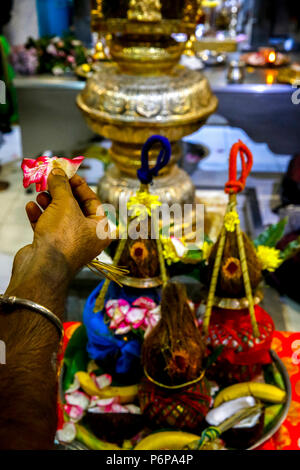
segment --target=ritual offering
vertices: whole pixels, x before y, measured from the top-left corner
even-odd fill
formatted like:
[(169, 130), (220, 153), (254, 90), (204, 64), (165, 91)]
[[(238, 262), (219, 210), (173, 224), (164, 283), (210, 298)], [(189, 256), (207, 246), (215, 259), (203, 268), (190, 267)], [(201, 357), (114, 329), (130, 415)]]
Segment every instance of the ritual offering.
[[(262, 277), (263, 266), (259, 259), (254, 245), (247, 235), (241, 231), (239, 216), (236, 209), (236, 195), (244, 189), (247, 177), (251, 170), (253, 159), (251, 152), (240, 140), (231, 149), (229, 164), (229, 180), (225, 186), (225, 192), (230, 196), (221, 232), (217, 241), (211, 251), (208, 261), (208, 274), (210, 281), (208, 294), (202, 328), (210, 351), (221, 346), (222, 350), (215, 364), (210, 371), (210, 375), (217, 378), (219, 382), (230, 383), (250, 380), (261, 372), (263, 364), (271, 363), (269, 352), (274, 328), (273, 319), (257, 304), (260, 299), (260, 294), (257, 289)], [(237, 180), (237, 158), (239, 154), (241, 159), (241, 176)]]
[[(123, 220), (119, 220), (118, 228), (120, 239), (113, 255), (113, 269), (123, 269), (123, 274), (118, 278), (119, 284), (106, 277), (88, 297), (83, 314), (83, 323), (76, 329), (66, 349), (64, 360), (64, 373), (62, 378), (64, 422), (58, 430), (57, 436), (60, 442), (71, 443), (79, 441), (85, 448), (99, 450), (189, 450), (248, 449), (256, 446), (274, 432), (287, 413), (290, 397), (290, 387), (283, 365), (270, 349), (274, 326), (271, 317), (260, 307), (262, 274), (277, 268), (293, 247), (282, 253), (274, 247), (284, 231), (285, 221), (270, 227), (253, 242), (241, 231), (236, 206), (236, 194), (243, 190), (252, 165), (252, 153), (240, 140), (233, 146), (230, 155), (229, 180), (225, 187), (229, 200), (221, 232), (215, 244), (205, 236), (203, 242), (192, 248), (184, 238), (164, 237), (154, 210), (161, 204), (155, 194), (151, 194), (149, 185), (153, 178), (169, 160), (170, 148), (167, 140), (158, 136), (154, 136), (145, 143), (142, 153), (142, 165), (138, 173), (141, 188), (128, 200), (129, 222), (122, 237)], [(209, 289), (204, 298), (205, 313), (203, 318), (197, 317), (195, 305), (188, 298), (185, 286), (180, 282), (168, 279), (174, 265), (190, 270), (189, 265), (206, 278)], [(162, 146), (155, 167), (149, 169), (148, 152), (153, 144)], [(237, 158), (241, 158), (241, 177), (237, 179)], [(131, 237), (133, 228), (138, 228), (138, 238)]]
[[(129, 199), (127, 206), (130, 212), (128, 228), (128, 233), (122, 233), (122, 220), (119, 221), (119, 231), (120, 239), (113, 258), (113, 266), (117, 269), (127, 269), (128, 275), (120, 277), (123, 287), (118, 287), (111, 283), (109, 277), (98, 286), (88, 299), (85, 307), (83, 319), (87, 330), (88, 340), (87, 350), (90, 356), (122, 383), (128, 384), (134, 383), (142, 377), (142, 370), (140, 360), (141, 346), (144, 338), (156, 324), (160, 317), (160, 294), (156, 288), (167, 281), (167, 276), (162, 246), (159, 233), (158, 222), (152, 215), (153, 208), (160, 205), (157, 196), (151, 194), (148, 186), (161, 169), (168, 163), (171, 152), (169, 141), (161, 136), (152, 136), (143, 146), (141, 158), (142, 165), (138, 172), (138, 177), (141, 183), (139, 191)], [(154, 144), (159, 144), (162, 148), (159, 153), (156, 166), (150, 169), (148, 159), (148, 152)], [(131, 232), (132, 228), (138, 230), (138, 237), (134, 237)], [(151, 232), (156, 236), (151, 238)]]
[(150, 424), (163, 427), (175, 427), (180, 429), (191, 430), (198, 429), (209, 408), (210, 402), (209, 386), (204, 374), (202, 363), (204, 352), (204, 345), (197, 327), (195, 315), (188, 302), (184, 286), (169, 282), (163, 289), (161, 305), (161, 320), (144, 341), (142, 355), (142, 360), (146, 378), (141, 383), (139, 389), (139, 399), (142, 413), (149, 418)]

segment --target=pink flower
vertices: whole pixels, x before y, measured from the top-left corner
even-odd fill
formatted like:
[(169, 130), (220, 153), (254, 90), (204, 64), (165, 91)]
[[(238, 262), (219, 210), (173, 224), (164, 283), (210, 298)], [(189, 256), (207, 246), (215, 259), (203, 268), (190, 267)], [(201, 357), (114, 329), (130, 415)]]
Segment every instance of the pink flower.
[(79, 407), (83, 410), (85, 410), (88, 408), (90, 401), (89, 396), (84, 393), (79, 391), (75, 391), (75, 392), (65, 394), (65, 400), (68, 405), (74, 405)]
[(159, 321), (161, 317), (161, 313), (160, 306), (158, 306), (156, 307), (150, 311), (149, 311), (145, 320), (146, 329), (145, 333), (145, 337), (148, 335), (157, 324)]
[(75, 63), (75, 59), (72, 55), (68, 55), (67, 57), (67, 61), (72, 64)]
[(83, 416), (84, 411), (81, 407), (77, 405), (73, 405), (65, 404), (64, 406), (64, 410), (69, 417), (73, 422), (76, 422), (80, 420)]
[(100, 399), (93, 401), (93, 406), (89, 408), (89, 412), (94, 413), (128, 413), (130, 412), (128, 408), (127, 407), (120, 404), (120, 398), (116, 396), (116, 397), (105, 399)]
[(156, 306), (155, 302), (151, 299), (147, 297), (140, 297), (133, 302), (132, 306), (124, 299), (113, 299), (108, 301), (105, 307), (107, 315), (111, 320), (109, 328), (115, 330), (115, 334), (120, 335), (126, 334), (131, 330), (140, 328), (145, 331), (148, 331), (156, 325), (160, 318), (160, 308)]
[(151, 298), (147, 297), (139, 297), (133, 302), (132, 306), (138, 307), (145, 308), (148, 310), (150, 310), (156, 307), (156, 305), (154, 301)]
[(47, 190), (47, 183), (48, 177), (53, 168), (56, 167), (62, 168), (68, 177), (69, 179), (73, 177), (84, 159), (82, 156), (71, 159), (55, 157), (49, 158), (51, 157), (42, 156), (35, 159), (23, 159), (21, 167), (23, 171), (24, 176), (23, 181), (23, 185), (26, 189), (30, 184), (35, 183), (37, 192)]
[(73, 441), (75, 439), (76, 435), (76, 428), (74, 423), (72, 422), (67, 422), (63, 425), (62, 429), (57, 430), (56, 435), (57, 440), (61, 442), (69, 443)]
[(138, 308), (132, 307), (134, 308), (130, 308), (126, 316), (126, 320), (128, 324), (131, 324), (134, 329), (136, 329), (142, 326), (144, 322), (146, 314), (147, 314), (147, 309), (143, 308), (145, 309)]
[(112, 376), (108, 374), (103, 374), (99, 376), (96, 376), (94, 379), (96, 384), (99, 389), (102, 389), (107, 387), (111, 385), (112, 381)]

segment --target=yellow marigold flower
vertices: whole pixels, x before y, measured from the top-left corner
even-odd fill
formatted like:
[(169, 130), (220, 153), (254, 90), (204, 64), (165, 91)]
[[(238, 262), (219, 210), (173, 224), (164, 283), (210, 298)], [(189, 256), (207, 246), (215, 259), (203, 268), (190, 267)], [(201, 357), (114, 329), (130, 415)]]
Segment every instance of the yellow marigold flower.
[(168, 265), (170, 265), (179, 261), (180, 261), (180, 259), (170, 238), (166, 238), (162, 237), (161, 240), (163, 247), (163, 254), (164, 258)]
[(280, 257), (280, 250), (270, 247), (262, 245), (257, 247), (256, 253), (259, 260), (262, 266), (262, 270), (267, 270), (271, 272), (275, 271), (281, 264), (283, 260)]
[(204, 241), (202, 247), (201, 246), (202, 254), (202, 258), (203, 260), (207, 260), (209, 258), (213, 245), (212, 243), (208, 243), (207, 241)]
[(129, 200), (127, 204), (127, 208), (131, 211), (131, 217), (144, 217), (147, 215), (151, 216), (151, 209), (162, 204), (159, 200), (159, 196), (150, 194), (144, 191), (145, 192), (137, 192), (135, 196), (132, 196)]
[(234, 232), (235, 228), (236, 225), (240, 223), (238, 213), (235, 211), (231, 211), (227, 213), (226, 214), (224, 218), (224, 223), (226, 230), (230, 232)]

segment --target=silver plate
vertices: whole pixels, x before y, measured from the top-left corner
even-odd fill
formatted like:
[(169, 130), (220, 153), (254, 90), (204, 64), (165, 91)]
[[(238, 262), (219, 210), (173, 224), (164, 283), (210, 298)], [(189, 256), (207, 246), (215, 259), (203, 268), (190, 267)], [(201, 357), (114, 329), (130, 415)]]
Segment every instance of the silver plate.
[[(273, 361), (282, 375), (285, 386), (287, 399), (279, 415), (275, 419), (272, 428), (262, 435), (258, 441), (246, 450), (253, 450), (260, 446), (273, 436), (278, 430), (286, 418), (290, 407), (292, 393), (290, 379), (286, 367), (278, 356), (274, 350), (269, 350)], [(75, 440), (69, 444), (59, 443), (59, 445), (56, 445), (56, 450), (90, 450), (85, 445)], [(60, 385), (61, 387), (62, 380), (60, 380)], [(62, 387), (60, 392), (62, 393)]]
[(287, 399), (282, 409), (280, 414), (274, 420), (272, 428), (267, 432), (262, 435), (258, 441), (246, 450), (253, 450), (260, 446), (274, 435), (278, 430), (286, 418), (290, 407), (292, 394), (291, 384), (289, 376), (286, 367), (278, 356), (275, 351), (271, 350), (270, 349), (270, 353), (274, 362), (282, 376), (284, 381), (286, 392)]

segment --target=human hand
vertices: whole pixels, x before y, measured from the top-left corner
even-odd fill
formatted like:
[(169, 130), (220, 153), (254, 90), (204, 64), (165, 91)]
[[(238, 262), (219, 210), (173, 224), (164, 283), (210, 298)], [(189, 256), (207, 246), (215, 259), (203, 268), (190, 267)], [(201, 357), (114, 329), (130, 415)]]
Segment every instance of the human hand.
[(90, 262), (106, 248), (110, 241), (108, 223), (100, 239), (97, 234), (97, 224), (105, 218), (100, 202), (96, 195), (82, 178), (76, 175), (69, 181), (62, 169), (54, 169), (49, 176), (48, 181), (49, 194), (44, 192), (37, 195), (37, 201), (43, 210), (34, 202), (27, 203), (26, 211), (34, 232), (34, 238), (33, 245), (37, 247), (56, 249), (65, 259), (69, 265), (70, 269), (74, 272)]
[[(82, 178), (76, 175), (69, 181), (62, 169), (55, 168), (49, 176), (48, 181), (49, 194), (44, 192), (38, 194), (37, 199), (38, 206), (35, 202), (29, 202), (26, 207), (26, 211), (34, 232), (33, 243), (21, 249), (16, 255), (13, 270), (12, 285), (20, 285), (25, 278), (34, 281), (35, 277), (39, 283), (40, 276), (46, 276), (52, 286), (68, 283), (79, 269), (90, 262), (106, 248), (110, 242), (108, 225), (102, 221), (105, 217), (99, 199)], [(99, 221), (104, 226), (102, 239), (98, 237), (96, 231)]]

